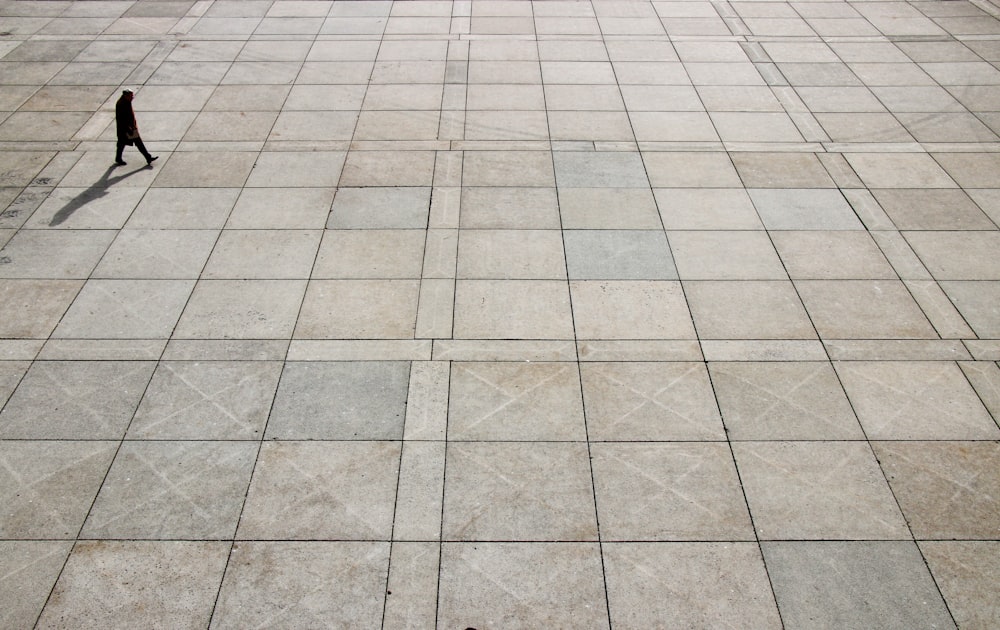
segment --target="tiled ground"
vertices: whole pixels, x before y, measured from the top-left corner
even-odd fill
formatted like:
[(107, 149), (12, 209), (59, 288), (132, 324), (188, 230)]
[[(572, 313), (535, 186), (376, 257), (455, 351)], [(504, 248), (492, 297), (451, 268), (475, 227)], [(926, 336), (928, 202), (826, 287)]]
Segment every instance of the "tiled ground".
[[(1000, 9), (984, 0), (817, 2), (510, 0), (359, 2), (306, 0), (0, 1), (0, 628), (804, 628), (998, 628), (1000, 615)], [(133, 87), (142, 136), (160, 159), (149, 169), (130, 147), (125, 167), (114, 167), (114, 102), (123, 86)]]

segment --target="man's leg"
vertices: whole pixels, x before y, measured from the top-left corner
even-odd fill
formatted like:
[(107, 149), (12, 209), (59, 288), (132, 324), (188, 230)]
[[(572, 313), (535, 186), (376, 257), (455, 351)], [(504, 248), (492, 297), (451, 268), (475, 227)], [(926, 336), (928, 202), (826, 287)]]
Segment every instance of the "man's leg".
[(126, 164), (123, 158), (123, 153), (125, 142), (118, 140), (116, 148), (116, 158), (115, 160), (117, 164), (122, 164), (122, 165)]
[(142, 142), (141, 138), (135, 138), (134, 141), (136, 147), (144, 157), (148, 163), (152, 162), (156, 158), (149, 153)]

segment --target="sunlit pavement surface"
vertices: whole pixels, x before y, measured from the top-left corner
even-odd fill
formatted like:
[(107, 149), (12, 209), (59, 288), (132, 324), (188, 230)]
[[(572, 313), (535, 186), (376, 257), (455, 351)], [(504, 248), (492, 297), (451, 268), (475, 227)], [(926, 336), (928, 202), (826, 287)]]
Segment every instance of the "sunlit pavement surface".
[[(1000, 8), (984, 0), (852, 2), (562, 1), (0, 1), (0, 624), (1, 628), (789, 628), (998, 628), (1000, 618)], [(114, 102), (128, 86), (145, 145), (160, 158), (150, 168), (132, 146), (115, 167)]]

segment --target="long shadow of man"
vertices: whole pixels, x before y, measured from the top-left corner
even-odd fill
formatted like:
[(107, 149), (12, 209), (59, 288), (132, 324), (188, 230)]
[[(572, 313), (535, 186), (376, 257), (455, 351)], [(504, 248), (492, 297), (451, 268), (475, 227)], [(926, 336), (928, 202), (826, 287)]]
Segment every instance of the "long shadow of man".
[(50, 221), (49, 226), (57, 226), (69, 219), (75, 212), (84, 206), (106, 195), (110, 187), (140, 171), (151, 169), (150, 165), (116, 176), (110, 176), (118, 165), (111, 165), (97, 182), (73, 198), (62, 208), (56, 213)]

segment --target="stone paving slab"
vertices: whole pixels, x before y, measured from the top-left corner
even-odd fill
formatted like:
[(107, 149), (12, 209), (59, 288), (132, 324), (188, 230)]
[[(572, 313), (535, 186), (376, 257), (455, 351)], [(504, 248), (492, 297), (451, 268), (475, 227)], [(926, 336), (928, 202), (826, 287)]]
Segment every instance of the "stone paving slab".
[[(112, 2), (0, 0), (0, 628), (270, 627), (431, 628), (996, 628), (1000, 622), (1000, 84), (1000, 7), (986, 0), (895, 0), (871, 3), (618, 0), (125, 0)], [(115, 167), (114, 102), (129, 86), (143, 137), (159, 160), (148, 167), (131, 147)]]

